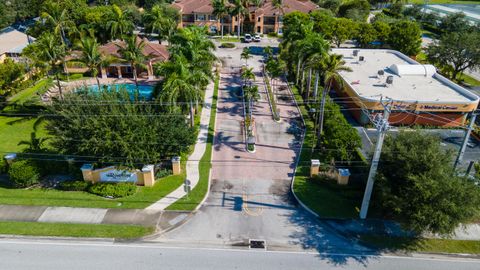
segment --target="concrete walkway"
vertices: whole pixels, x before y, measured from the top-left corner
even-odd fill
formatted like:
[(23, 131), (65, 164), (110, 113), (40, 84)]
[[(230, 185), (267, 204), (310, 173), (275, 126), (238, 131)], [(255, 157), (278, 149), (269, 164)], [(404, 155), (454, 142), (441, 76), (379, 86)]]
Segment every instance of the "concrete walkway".
[(59, 207), (35, 206), (5, 205), (0, 205), (0, 221), (7, 221), (32, 222), (59, 223), (94, 224), (113, 224), (136, 225), (151, 227), (156, 227), (159, 231), (163, 231), (183, 222), (188, 215), (188, 212), (168, 212), (152, 210), (138, 209), (113, 209), (91, 208)]
[[(205, 152), (207, 143), (209, 123), (210, 122), (211, 108), (214, 91), (214, 83), (212, 82), (207, 87), (205, 94), (205, 98), (200, 120), (200, 129), (193, 153), (189, 157), (186, 166), (186, 177), (190, 182), (191, 188), (193, 191), (199, 180), (199, 162)], [(183, 185), (178, 188), (163, 198), (146, 208), (148, 210), (163, 210), (183, 197), (187, 195)]]

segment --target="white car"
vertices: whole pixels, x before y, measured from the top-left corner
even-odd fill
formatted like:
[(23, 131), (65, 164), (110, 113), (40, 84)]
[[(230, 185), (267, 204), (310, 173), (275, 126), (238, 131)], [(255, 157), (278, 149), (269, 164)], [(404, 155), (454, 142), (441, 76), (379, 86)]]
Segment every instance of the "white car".
[(256, 42), (260, 42), (261, 40), (261, 38), (259, 34), (257, 34), (253, 37), (253, 41)]
[(252, 41), (252, 36), (249, 34), (245, 34), (244, 38), (244, 42), (247, 43), (253, 42)]

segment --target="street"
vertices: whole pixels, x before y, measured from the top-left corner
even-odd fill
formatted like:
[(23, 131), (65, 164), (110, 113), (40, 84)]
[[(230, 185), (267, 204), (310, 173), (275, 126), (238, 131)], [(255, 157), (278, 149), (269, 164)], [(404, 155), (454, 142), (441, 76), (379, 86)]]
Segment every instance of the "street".
[(0, 242), (0, 264), (2, 270), (41, 270), (45, 269), (56, 270), (113, 269), (118, 270), (129, 269), (173, 269), (177, 270), (188, 269), (263, 269), (267, 270), (298, 269), (405, 269), (413, 270), (418, 269), (446, 270), (455, 269), (467, 270), (480, 268), (480, 261), (466, 258), (457, 258), (426, 256), (420, 256), (366, 255), (331, 253), (277, 252), (256, 251), (241, 249), (205, 249), (174, 247), (146, 244), (121, 244), (99, 241), (90, 242), (86, 241), (50, 241), (11, 239), (5, 239)]

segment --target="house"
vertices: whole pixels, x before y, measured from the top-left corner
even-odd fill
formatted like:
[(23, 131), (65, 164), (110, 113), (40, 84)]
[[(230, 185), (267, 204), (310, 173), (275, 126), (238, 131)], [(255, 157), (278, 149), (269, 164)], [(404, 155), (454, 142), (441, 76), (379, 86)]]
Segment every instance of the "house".
[[(283, 15), (294, 11), (298, 11), (308, 13), (319, 8), (317, 5), (309, 0), (283, 0), (283, 8), (280, 9), (273, 6), (272, 0), (266, 0), (258, 7), (253, 5), (249, 7), (250, 16), (241, 22), (242, 32), (253, 32), (261, 34), (276, 33), (282, 34), (282, 21)], [(222, 21), (213, 14), (212, 0), (175, 0), (172, 6), (180, 11), (181, 15), (181, 20), (178, 27), (185, 27), (189, 25), (207, 26), (212, 33), (220, 33), (222, 26), (224, 33), (236, 33), (238, 25), (237, 16), (226, 16)]]
[[(99, 50), (110, 62), (108, 66), (100, 69), (99, 75), (103, 78), (133, 78), (133, 69), (130, 64), (122, 60), (119, 52), (119, 46), (121, 47), (125, 46), (125, 42), (120, 40), (116, 40), (100, 46)], [(169, 53), (166, 46), (158, 43), (150, 42), (146, 39), (143, 39), (145, 46), (144, 45), (143, 53), (147, 60), (144, 64), (147, 69), (137, 69), (137, 76), (141, 78), (147, 78), (152, 81), (154, 78), (153, 64), (165, 61), (169, 59)], [(66, 71), (73, 73), (82, 73), (87, 71), (87, 69), (83, 67), (75, 67), (69, 66)], [(70, 54), (67, 60), (74, 60), (80, 58), (81, 52), (79, 51), (75, 51)], [(142, 40), (137, 37), (137, 44)]]
[(21, 54), (24, 48), (28, 46), (31, 43), (35, 41), (35, 38), (29, 36), (11, 27), (8, 27), (0, 31), (0, 63), (2, 63), (8, 58), (12, 59), (16, 61), (21, 61)]
[(381, 49), (332, 49), (333, 53), (341, 55), (347, 66), (351, 68), (351, 72), (344, 71), (338, 72), (344, 83), (335, 83), (335, 93), (346, 101), (349, 110), (359, 123), (364, 124), (370, 123), (369, 117), (385, 110), (380, 101), (382, 97), (391, 99), (391, 111), (389, 119), (389, 123), (393, 125), (419, 125), (449, 127), (464, 126), (468, 114), (475, 111), (479, 103), (479, 97), (437, 73), (434, 66), (420, 64), (407, 56), (397, 51)]

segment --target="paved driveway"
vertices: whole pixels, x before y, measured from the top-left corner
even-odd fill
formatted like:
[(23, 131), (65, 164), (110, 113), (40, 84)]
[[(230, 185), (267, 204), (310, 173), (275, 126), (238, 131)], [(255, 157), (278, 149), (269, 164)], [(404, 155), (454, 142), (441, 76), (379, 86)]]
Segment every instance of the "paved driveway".
[[(294, 204), (290, 196), (290, 185), (296, 157), (299, 150), (299, 134), (295, 135), (288, 131), (298, 124), (298, 112), (291, 98), (282, 98), (279, 107), (281, 114), (281, 123), (274, 122), (267, 99), (261, 72), (261, 56), (256, 56), (248, 62), (257, 74), (256, 82), (259, 86), (261, 97), (254, 110), (255, 127), (257, 135), (256, 153), (248, 153), (245, 149), (243, 130), (243, 105), (239, 96), (239, 74), (235, 71), (242, 63), (240, 59), (241, 48), (234, 50), (219, 50), (218, 54), (224, 61), (225, 65), (221, 78), (214, 147), (212, 162), (213, 166), (211, 191), (206, 203), (193, 218), (179, 228), (157, 239), (163, 242), (179, 242), (200, 245), (223, 245), (227, 246), (244, 244), (250, 239), (265, 239), (269, 248), (285, 248), (316, 249), (320, 251), (335, 250), (363, 250), (351, 242), (336, 235)], [(277, 94), (289, 96), (289, 89), (285, 88)]]

